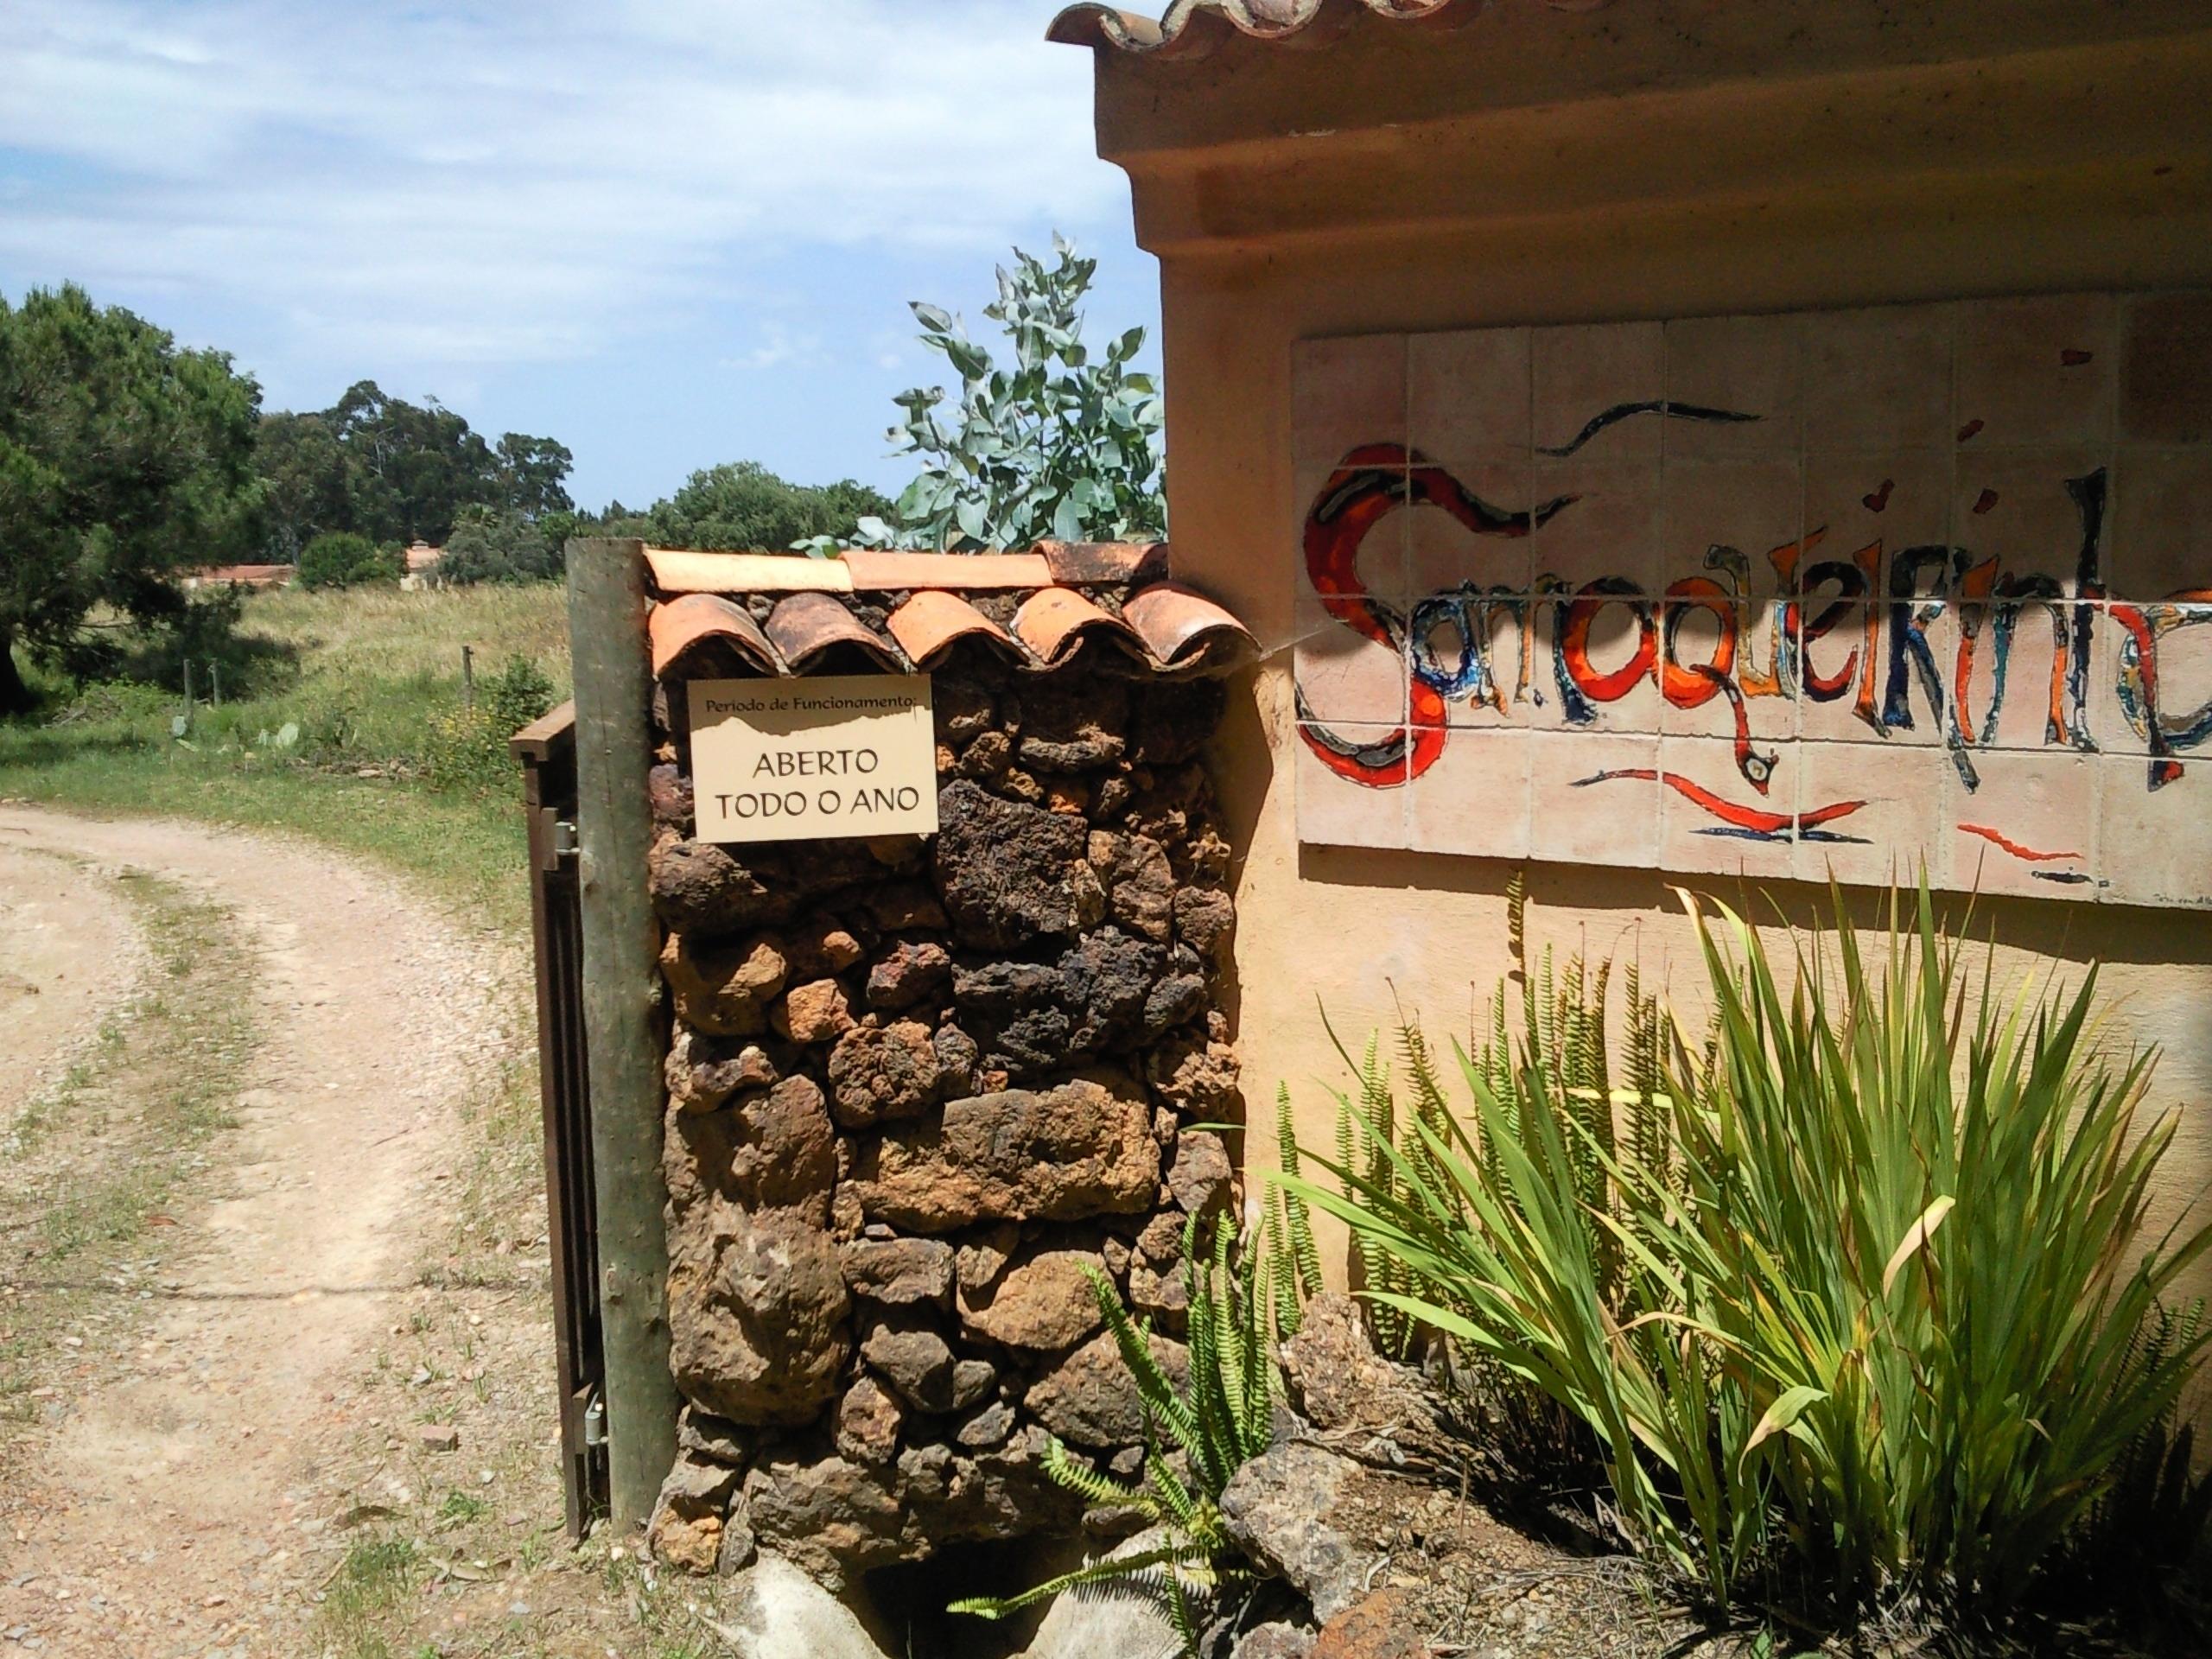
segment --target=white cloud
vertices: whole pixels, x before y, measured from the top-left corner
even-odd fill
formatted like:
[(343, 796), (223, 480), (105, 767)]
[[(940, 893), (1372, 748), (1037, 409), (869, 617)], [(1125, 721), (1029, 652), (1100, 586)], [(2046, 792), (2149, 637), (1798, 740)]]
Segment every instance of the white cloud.
[(738, 356), (721, 359), (719, 365), (723, 368), (757, 371), (814, 362), (820, 358), (822, 341), (819, 335), (812, 333), (795, 333), (783, 324), (772, 320), (763, 327), (761, 344)]
[[(617, 345), (624, 331), (752, 295), (774, 263), (801, 253), (834, 261), (947, 248), (990, 253), (1042, 225), (1114, 222), (1124, 213), (1122, 178), (1091, 154), (1088, 54), (1041, 42), (1050, 5), (1009, 0), (456, 0), (402, 9), (292, 0), (8, 0), (0, 9), (0, 149), (31, 158), (27, 178), (0, 179), (0, 270), (145, 293), (198, 296), (255, 312), (288, 356), (478, 365), (572, 359)], [(753, 365), (785, 362), (812, 346), (801, 331), (766, 330)]]

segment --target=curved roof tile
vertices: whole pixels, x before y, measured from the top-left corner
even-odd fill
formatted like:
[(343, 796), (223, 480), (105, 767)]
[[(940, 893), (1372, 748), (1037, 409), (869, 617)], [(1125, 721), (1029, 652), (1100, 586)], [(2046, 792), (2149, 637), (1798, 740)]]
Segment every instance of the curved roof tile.
[(1065, 585), (1123, 586), (1164, 579), (1169, 571), (1170, 548), (1165, 541), (1146, 543), (1046, 541), (1039, 542), (1034, 550), (1045, 559), (1053, 581)]
[(1013, 619), (1013, 633), (1044, 664), (1053, 666), (1066, 658), (1085, 636), (1095, 635), (1111, 639), (1141, 658), (1147, 658), (1142, 639), (1133, 627), (1071, 588), (1050, 586), (1036, 592), (1022, 603)]
[(925, 668), (955, 642), (963, 638), (981, 637), (993, 641), (1014, 660), (1027, 663), (1027, 656), (1014, 639), (965, 600), (941, 589), (918, 590), (887, 617), (887, 627), (893, 638), (918, 667)]
[(783, 673), (785, 666), (760, 627), (741, 605), (715, 594), (691, 594), (654, 606), (647, 623), (655, 677), (665, 676), (697, 646), (709, 639), (726, 640), (743, 659), (768, 677)]
[(1249, 630), (1230, 612), (1198, 592), (1169, 581), (1153, 584), (1129, 596), (1122, 604), (1123, 616), (1156, 663), (1167, 670), (1192, 665), (1216, 653), (1234, 658), (1257, 654), (1257, 642)]
[(905, 672), (908, 665), (896, 647), (865, 626), (838, 600), (820, 591), (790, 594), (776, 604), (766, 622), (766, 633), (793, 671), (802, 671), (823, 652), (839, 645), (854, 645), (892, 671)]

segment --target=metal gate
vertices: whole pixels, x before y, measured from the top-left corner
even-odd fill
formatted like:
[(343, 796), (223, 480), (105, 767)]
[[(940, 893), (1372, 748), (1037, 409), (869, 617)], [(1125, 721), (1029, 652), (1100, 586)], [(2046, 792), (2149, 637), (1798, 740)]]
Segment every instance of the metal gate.
[(582, 930), (575, 826), (577, 798), (573, 705), (565, 704), (512, 737), (510, 752), (521, 765), (530, 862), (550, 1268), (555, 1319), (563, 1474), (568, 1529), (575, 1538), (608, 1507), (608, 1470), (601, 1392), (604, 1380), (585, 1026), (582, 1007)]

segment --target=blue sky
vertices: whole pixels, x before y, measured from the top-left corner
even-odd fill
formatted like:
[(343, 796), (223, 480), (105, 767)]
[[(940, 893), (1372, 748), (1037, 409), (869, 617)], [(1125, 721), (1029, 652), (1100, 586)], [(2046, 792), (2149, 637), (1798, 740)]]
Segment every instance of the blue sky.
[(894, 391), (944, 378), (914, 345), (906, 300), (925, 297), (976, 317), (1009, 245), (1042, 249), (1057, 226), (1101, 260), (1090, 333), (1157, 321), (1156, 268), (1130, 241), (1126, 180), (1092, 153), (1089, 54), (1042, 41), (1054, 0), (7, 0), (0, 5), (0, 292), (73, 280), (171, 328), (188, 344), (222, 346), (263, 384), (265, 408), (322, 408), (359, 378), (413, 399), (434, 394), (482, 431), (550, 433), (574, 449), (578, 502), (648, 504), (700, 465), (751, 457), (808, 482), (849, 474), (893, 486), (906, 468), (883, 455)]

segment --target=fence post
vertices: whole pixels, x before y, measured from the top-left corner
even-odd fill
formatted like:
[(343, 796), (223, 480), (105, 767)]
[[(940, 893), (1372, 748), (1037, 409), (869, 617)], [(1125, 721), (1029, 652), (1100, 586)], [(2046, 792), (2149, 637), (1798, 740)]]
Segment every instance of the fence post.
[(211, 707), (219, 709), (221, 705), (221, 693), (219, 660), (212, 658), (209, 664), (212, 684)]
[(194, 705), (192, 668), (191, 660), (188, 657), (182, 659), (183, 714), (188, 730)]
[(575, 703), (584, 1011), (599, 1249), (611, 1517), (620, 1536), (644, 1524), (674, 1459), (677, 1400), (670, 1366), (662, 1152), (662, 1095), (658, 966), (659, 936), (648, 888), (647, 856), (652, 831), (647, 790), (652, 753), (645, 569), (640, 540), (574, 539), (566, 545)]
[(464, 644), (461, 648), (461, 672), (464, 712), (465, 715), (473, 715), (474, 702), (473, 649), (471, 645)]

